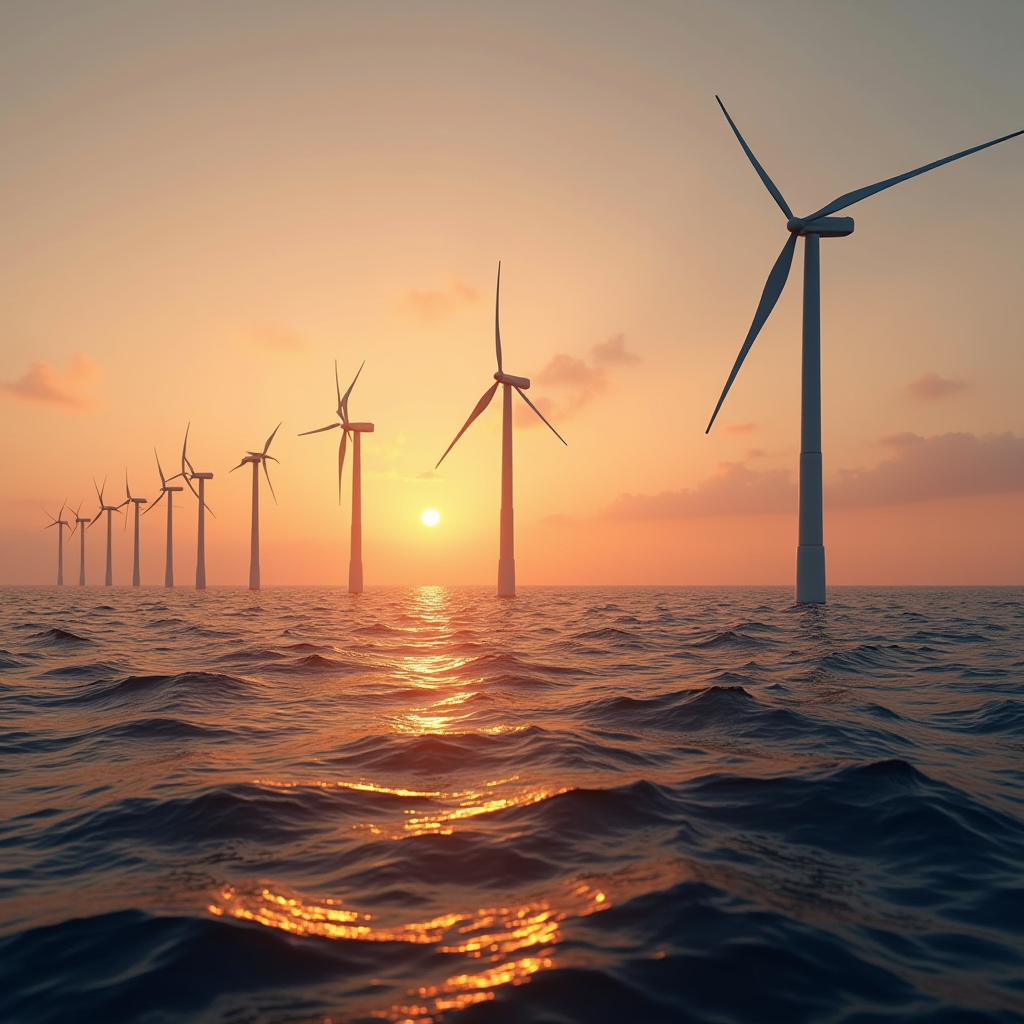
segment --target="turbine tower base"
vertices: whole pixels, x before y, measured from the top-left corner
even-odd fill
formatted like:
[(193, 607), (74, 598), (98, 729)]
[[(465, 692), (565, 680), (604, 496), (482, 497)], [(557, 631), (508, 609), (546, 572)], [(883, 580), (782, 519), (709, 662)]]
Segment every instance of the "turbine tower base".
[(499, 559), (498, 578), (498, 587), (497, 592), (498, 596), (507, 597), (516, 596), (515, 565), (515, 561), (513, 558)]
[(361, 560), (359, 561), (350, 561), (348, 590), (349, 594), (361, 594), (363, 591), (363, 568)]
[(823, 545), (799, 545), (797, 552), (796, 604), (824, 604), (826, 600), (825, 587), (825, 550)]

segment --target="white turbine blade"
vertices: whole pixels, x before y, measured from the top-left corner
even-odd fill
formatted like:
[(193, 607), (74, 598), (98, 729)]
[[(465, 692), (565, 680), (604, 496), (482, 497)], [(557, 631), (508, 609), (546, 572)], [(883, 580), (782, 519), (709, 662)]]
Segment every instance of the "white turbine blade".
[(340, 401), (340, 409), (343, 422), (347, 424), (349, 420), (348, 415), (348, 401), (351, 393), (361, 373), (362, 369), (365, 365), (365, 360), (364, 360), (351, 384)]
[(158, 472), (161, 478), (162, 486), (166, 486), (167, 481), (164, 476), (157, 451), (154, 447), (154, 454), (155, 454), (158, 467)]
[(338, 466), (338, 500), (340, 506), (342, 495), (342, 474), (346, 451), (347, 441), (347, 435), (348, 431), (343, 431), (339, 447)]
[(708, 433), (753, 343), (781, 295), (788, 278), (798, 235), (791, 233), (783, 249), (770, 272), (750, 328), (732, 369), (706, 430)]
[(802, 219), (805, 224), (843, 209), (899, 183), (938, 167), (1024, 134), (1024, 129), (960, 152), (894, 177), (860, 189), (844, 194), (810, 216)]
[(514, 386), (515, 389), (527, 404), (549, 428), (562, 443), (567, 446), (567, 443), (538, 409), (520, 388)]
[(274, 438), (282, 423), (279, 423), (270, 436), (267, 440), (261, 454), (265, 455), (269, 449), (270, 445)]
[(190, 473), (195, 473), (194, 468), (191, 463), (187, 458), (187, 442), (190, 426), (190, 421), (187, 425), (183, 445), (181, 463), (181, 475), (184, 479), (185, 475), (186, 467)]
[(343, 411), (341, 394), (340, 389), (340, 384), (338, 374), (338, 367), (337, 360), (335, 360), (335, 370), (336, 390), (338, 403), (337, 410), (337, 414), (339, 417), (343, 417)]
[(267, 482), (275, 502), (275, 504), (278, 504), (269, 473), (266, 460), (264, 458), (261, 463)]
[(792, 211), (779, 190), (755, 157), (730, 116), (720, 98), (716, 95), (716, 100), (749, 160), (769, 192), (788, 219), (793, 217)]
[(501, 340), (500, 339), (499, 314), (500, 286), (500, 276), (501, 264), (499, 260), (497, 275), (496, 290), (495, 317), (495, 336), (497, 367), (499, 372), (503, 372)]
[(301, 432), (298, 436), (305, 436), (342, 427), (342, 423), (333, 423), (326, 426), (305, 432)]
[(478, 402), (474, 409), (465, 423), (446, 450), (436, 465), (435, 469), (439, 467), (447, 455), (472, 423), (486, 408), (492, 400), (500, 382), (495, 382), (484, 394)]

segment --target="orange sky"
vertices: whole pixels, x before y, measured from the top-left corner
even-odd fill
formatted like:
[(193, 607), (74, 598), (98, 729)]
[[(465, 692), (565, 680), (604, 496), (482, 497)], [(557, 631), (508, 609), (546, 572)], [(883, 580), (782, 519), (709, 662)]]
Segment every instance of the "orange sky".
[[(516, 433), (517, 559), (520, 583), (791, 583), (794, 565), (801, 259), (709, 437), (703, 432), (785, 234), (781, 216), (741, 153), (713, 99), (720, 92), (756, 153), (799, 214), (850, 190), (1024, 126), (1020, 4), (743, 2), (669, 6), (246, 3), (32, 4), (0, 10), (0, 422), (7, 442), (0, 488), (0, 583), (51, 582), (57, 545), (39, 505), (55, 512), (65, 497), (94, 513), (93, 474), (121, 497), (126, 466), (135, 491), (156, 497), (153, 445), (174, 466), (187, 421), (195, 467), (211, 470), (208, 575), (212, 585), (247, 581), (249, 476), (226, 473), (282, 419), (272, 470), (280, 504), (263, 503), (263, 583), (345, 583), (349, 509), (336, 504), (335, 435), (297, 437), (333, 417), (333, 359), (348, 379), (367, 360), (349, 411), (378, 425), (364, 447), (364, 557), (367, 583), (493, 583), (497, 558), (500, 415), (497, 401), (432, 476), (429, 472), (491, 379), (494, 267), (502, 259), (504, 368), (533, 378), (532, 394), (570, 444), (525, 420)], [(908, 182), (852, 208), (856, 233), (821, 246), (826, 544), (830, 583), (1024, 583), (1023, 220), (1024, 138)], [(195, 501), (183, 494), (176, 522), (178, 582), (189, 583), (194, 570)], [(144, 520), (143, 582), (162, 581), (163, 508)], [(131, 528), (115, 537), (115, 583), (130, 580)], [(88, 533), (89, 582), (101, 581), (104, 537), (100, 526)], [(443, 515), (434, 531), (419, 523), (426, 506)], [(77, 547), (65, 569), (77, 577)]]

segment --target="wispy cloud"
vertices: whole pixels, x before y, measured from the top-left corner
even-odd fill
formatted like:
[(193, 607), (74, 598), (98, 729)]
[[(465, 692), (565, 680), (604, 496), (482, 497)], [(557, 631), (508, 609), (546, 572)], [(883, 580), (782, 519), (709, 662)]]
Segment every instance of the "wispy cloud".
[(0, 394), (25, 403), (46, 406), (66, 412), (78, 413), (90, 411), (98, 404), (82, 394), (101, 376), (101, 370), (88, 355), (82, 352), (74, 352), (64, 373), (44, 361), (33, 361), (28, 370), (19, 380), (0, 382)]
[(751, 422), (737, 423), (726, 424), (723, 429), (725, 433), (732, 435), (743, 435), (753, 433), (757, 428), (755, 423)]
[[(608, 391), (612, 381), (612, 367), (636, 365), (641, 362), (641, 357), (626, 349), (625, 336), (620, 333), (604, 342), (592, 346), (589, 355), (590, 361), (564, 353), (556, 353), (532, 380), (532, 384), (544, 392), (530, 397), (548, 419), (554, 417), (563, 421), (575, 415), (595, 399)], [(523, 405), (516, 410), (517, 424), (524, 427), (540, 425), (540, 421)]]
[(244, 347), (255, 350), (285, 356), (298, 355), (308, 350), (309, 344), (306, 338), (290, 328), (280, 325), (263, 325), (251, 329), (240, 335), (239, 342)]
[(424, 323), (431, 324), (444, 320), (455, 314), (476, 306), (480, 300), (480, 293), (476, 288), (453, 275), (448, 275), (445, 283), (441, 288), (422, 290), (408, 290), (402, 298), (401, 305), (405, 311)]
[(944, 378), (931, 370), (922, 374), (907, 384), (905, 390), (912, 398), (928, 401), (944, 399), (963, 392), (969, 389), (971, 385), (967, 382), (959, 379)]
[[(978, 435), (967, 433), (950, 433), (928, 437), (904, 433), (884, 438), (879, 442), (891, 451), (891, 456), (869, 469), (840, 470), (825, 486), (825, 503), (832, 507), (859, 507), (897, 505), (946, 498), (1024, 491), (1024, 439), (1011, 433)], [(790, 472), (783, 470), (756, 471), (741, 462), (720, 463), (716, 473), (693, 488), (650, 495), (623, 494), (604, 510), (603, 517), (624, 520), (683, 519), (704, 516), (766, 514), (796, 511), (798, 490)]]

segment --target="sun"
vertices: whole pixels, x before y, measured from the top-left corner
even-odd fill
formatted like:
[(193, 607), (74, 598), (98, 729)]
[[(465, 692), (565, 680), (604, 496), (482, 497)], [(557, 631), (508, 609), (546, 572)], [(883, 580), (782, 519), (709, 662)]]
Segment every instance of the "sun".
[(436, 526), (440, 521), (441, 517), (439, 512), (434, 509), (426, 509), (421, 514), (421, 520), (424, 525), (430, 527)]

